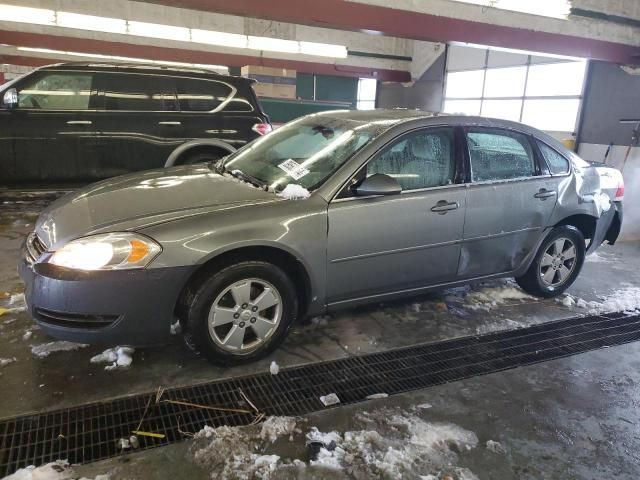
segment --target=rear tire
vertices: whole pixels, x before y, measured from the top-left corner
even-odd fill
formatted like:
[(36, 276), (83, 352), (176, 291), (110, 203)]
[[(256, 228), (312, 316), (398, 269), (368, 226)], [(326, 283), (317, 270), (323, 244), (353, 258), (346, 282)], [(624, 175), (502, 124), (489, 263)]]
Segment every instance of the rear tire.
[(531, 265), (525, 274), (516, 278), (518, 285), (529, 294), (544, 298), (549, 298), (558, 296), (571, 286), (579, 274), (584, 262), (586, 250), (585, 240), (581, 232), (573, 226), (566, 225), (553, 228), (542, 243)]
[(267, 355), (281, 344), (298, 314), (298, 301), (293, 283), (284, 271), (275, 265), (261, 261), (247, 261), (226, 267), (188, 290), (184, 300), (186, 329), (185, 342), (189, 348), (204, 355), (212, 363), (220, 365), (237, 365), (254, 361)]

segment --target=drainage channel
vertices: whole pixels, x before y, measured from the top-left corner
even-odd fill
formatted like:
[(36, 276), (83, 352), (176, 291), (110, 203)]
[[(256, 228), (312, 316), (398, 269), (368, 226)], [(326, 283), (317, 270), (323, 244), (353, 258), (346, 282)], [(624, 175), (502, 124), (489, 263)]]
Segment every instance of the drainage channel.
[(266, 415), (301, 415), (327, 408), (320, 401), (319, 397), (335, 392), (342, 404), (359, 402), (376, 393), (396, 394), (581, 353), (596, 349), (640, 340), (640, 316), (615, 313), (598, 316), (576, 317), (516, 330), (462, 338), (285, 369), (275, 376), (268, 373), (239, 377), (191, 386), (170, 389), (108, 401), (0, 420), (0, 475), (7, 475), (22, 467), (42, 464), (64, 458), (71, 463), (86, 463), (120, 455), (119, 439), (129, 437), (133, 431), (143, 431), (137, 435), (141, 449), (156, 447), (181, 440), (205, 426), (237, 426), (250, 424), (256, 420), (256, 412)]

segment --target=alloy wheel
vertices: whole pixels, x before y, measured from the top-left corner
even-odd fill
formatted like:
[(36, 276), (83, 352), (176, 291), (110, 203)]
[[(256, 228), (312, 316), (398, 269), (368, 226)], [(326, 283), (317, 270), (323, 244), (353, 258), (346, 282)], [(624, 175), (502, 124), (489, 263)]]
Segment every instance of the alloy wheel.
[(282, 297), (276, 288), (268, 282), (261, 279), (251, 278), (238, 281), (227, 287), (217, 296), (210, 309), (208, 319), (208, 328), (212, 339), (221, 349), (237, 354), (243, 354), (251, 352), (262, 346), (275, 332), (282, 318)]
[(544, 284), (553, 287), (557, 287), (561, 285), (569, 279), (576, 265), (576, 258), (577, 256), (576, 247), (572, 240), (562, 237), (550, 243), (545, 251), (540, 262), (539, 274)]

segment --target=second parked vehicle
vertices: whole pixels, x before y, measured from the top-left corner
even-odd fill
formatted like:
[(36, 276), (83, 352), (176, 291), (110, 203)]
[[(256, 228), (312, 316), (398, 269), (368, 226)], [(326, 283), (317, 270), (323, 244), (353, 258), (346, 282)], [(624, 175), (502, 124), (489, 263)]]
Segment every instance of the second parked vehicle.
[(0, 88), (0, 178), (2, 183), (73, 182), (100, 179), (134, 171), (220, 159), (271, 129), (268, 118), (262, 111), (251, 85), (254, 80), (223, 75), (207, 70), (140, 65), (73, 63), (40, 68)]

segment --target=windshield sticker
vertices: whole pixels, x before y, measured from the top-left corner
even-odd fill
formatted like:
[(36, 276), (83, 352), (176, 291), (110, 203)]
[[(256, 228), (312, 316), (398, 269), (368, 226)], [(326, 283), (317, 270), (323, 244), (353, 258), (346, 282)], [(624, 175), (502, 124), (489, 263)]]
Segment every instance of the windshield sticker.
[(277, 166), (288, 174), (291, 177), (295, 180), (299, 179), (310, 173), (309, 170), (302, 166), (292, 159), (288, 159)]

